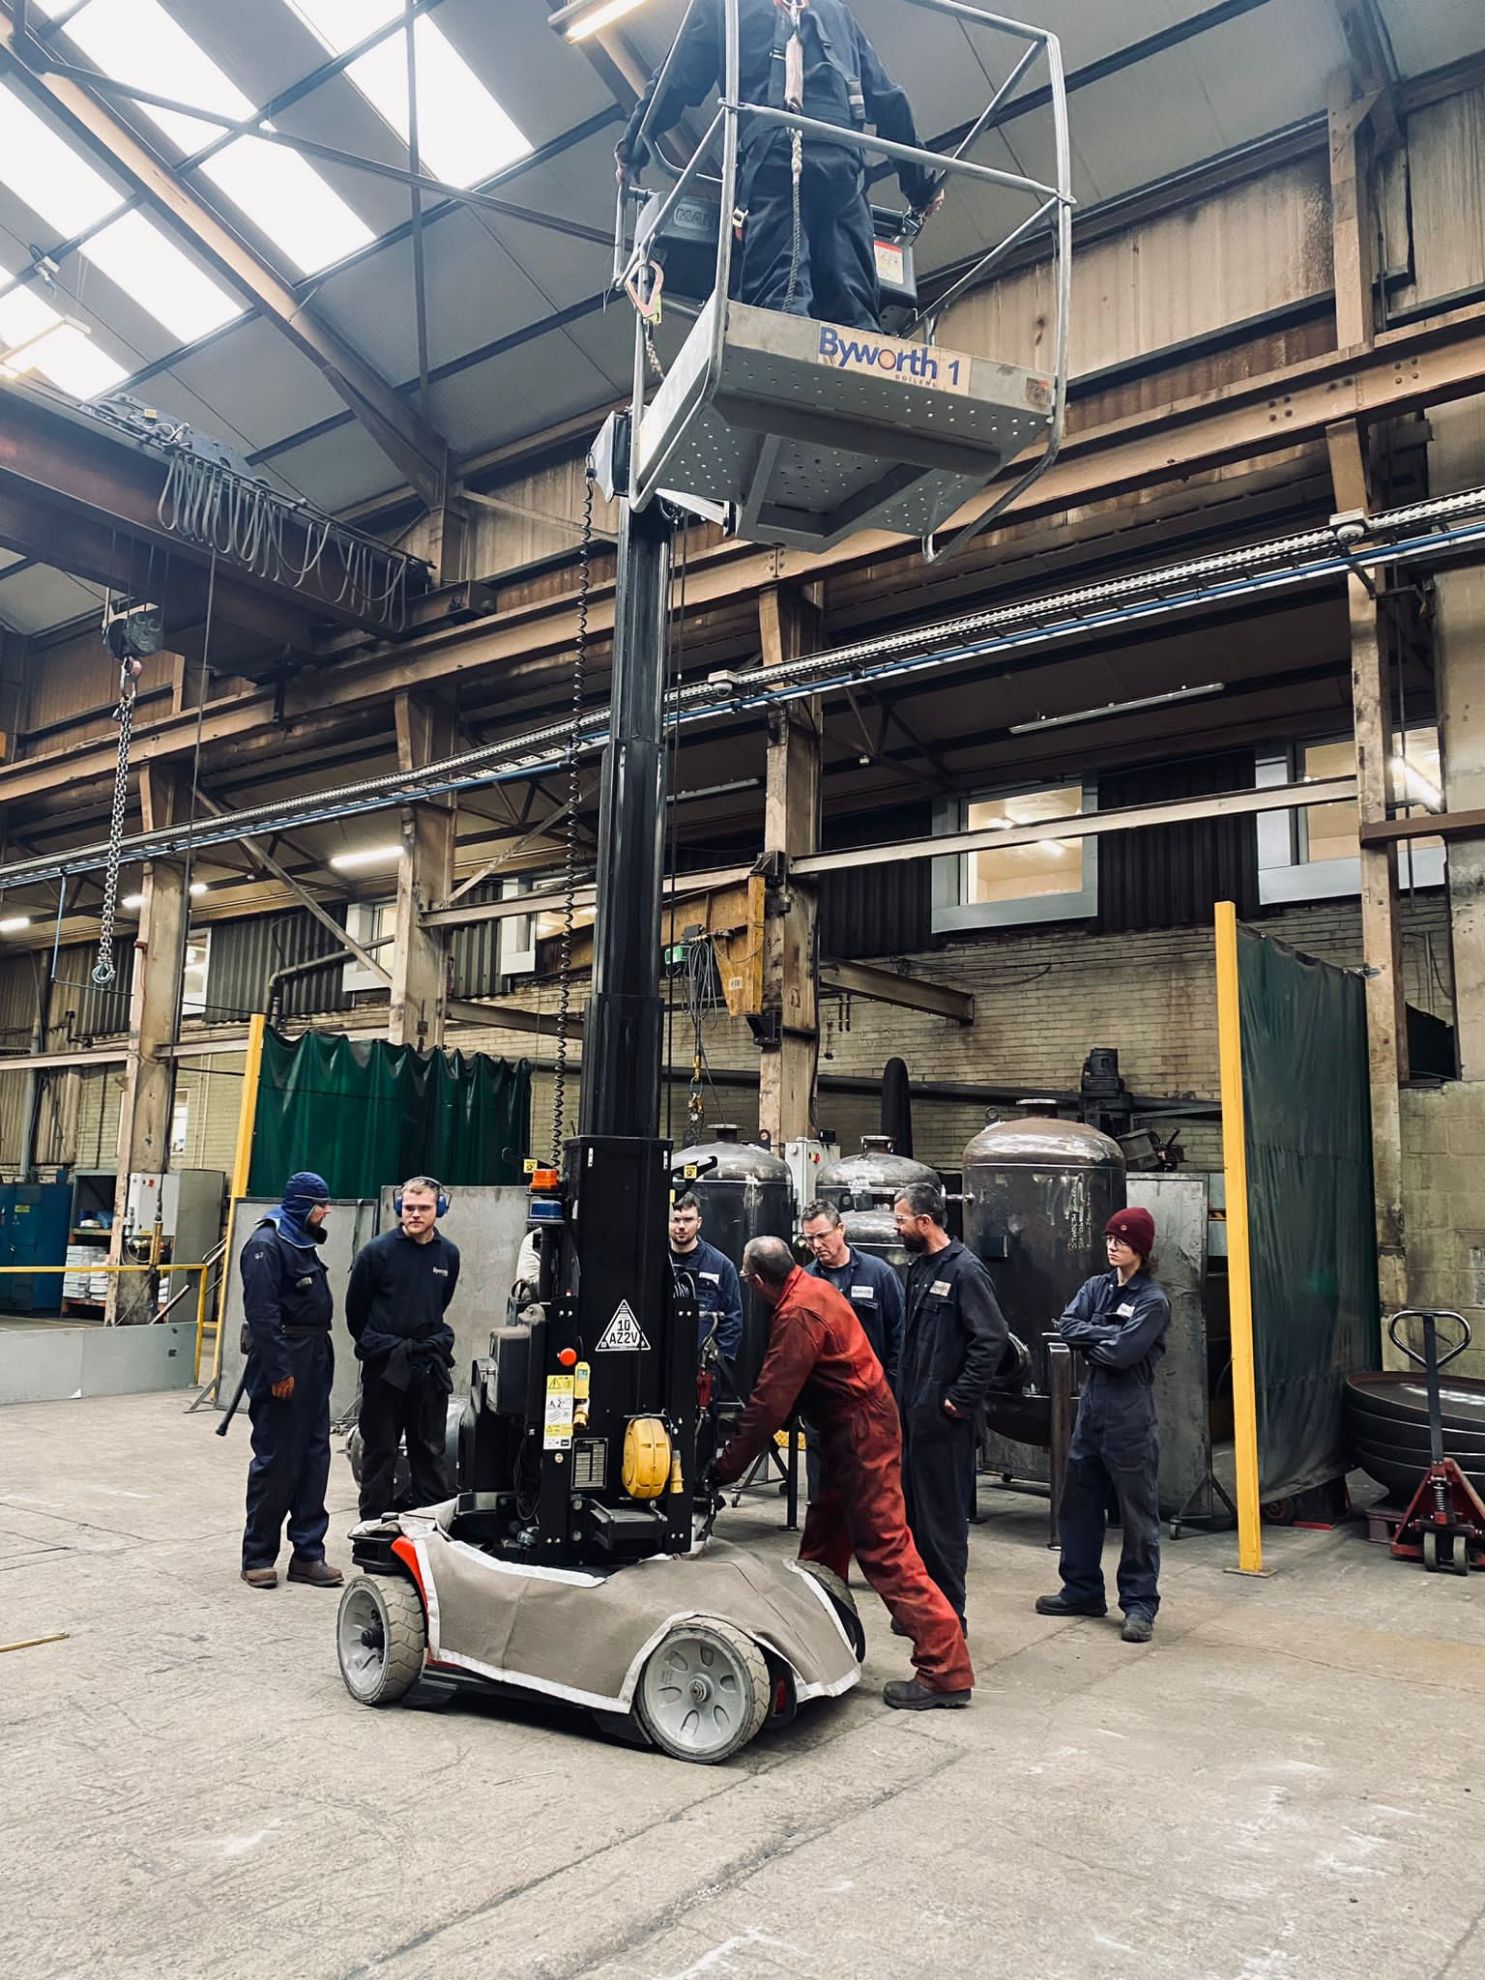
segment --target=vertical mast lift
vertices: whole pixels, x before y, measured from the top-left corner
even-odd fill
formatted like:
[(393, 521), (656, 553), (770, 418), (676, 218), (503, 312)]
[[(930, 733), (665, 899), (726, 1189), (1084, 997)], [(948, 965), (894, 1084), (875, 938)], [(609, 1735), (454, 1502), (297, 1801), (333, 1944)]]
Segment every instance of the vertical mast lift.
[[(608, 749), (601, 788), (593, 986), (585, 1023), (580, 1126), (556, 1168), (533, 1177), (532, 1224), (542, 1234), (539, 1296), (491, 1337), (490, 1355), (476, 1363), (460, 1442), (459, 1493), (450, 1503), (364, 1522), (352, 1537), (358, 1573), (343, 1596), (336, 1632), (342, 1677), (361, 1703), (389, 1704), (425, 1675), (556, 1695), (678, 1758), (721, 1761), (808, 1698), (842, 1693), (856, 1683), (865, 1640), (848, 1591), (829, 1571), (714, 1544), (696, 1551), (697, 1309), (670, 1272), (667, 1231), (671, 1147), (659, 1135), (662, 1017), (659, 978), (664, 819), (663, 668), (675, 502), (723, 502), (756, 542), (818, 549), (866, 526), (922, 535), (929, 558), (943, 557), (984, 527), (1052, 462), (1065, 409), (1071, 194), (1065, 87), (1056, 37), (956, 0), (906, 2), (993, 32), (1019, 49), (1007, 76), (954, 155), (936, 155), (739, 100), (738, 0), (725, 0), (725, 93), (700, 147), (630, 228), (642, 191), (619, 187), (613, 279), (643, 305), (666, 227), (687, 195), (707, 190), (703, 159), (720, 136), (719, 215), (734, 210), (741, 120), (749, 117), (1025, 195), (1033, 209), (898, 339), (745, 306), (729, 298), (733, 229), (719, 224), (713, 285), (660, 389), (646, 402), (650, 325), (636, 322), (633, 407), (599, 444), (622, 503)], [(942, 307), (1040, 228), (1050, 228), (1055, 312), (1048, 373), (942, 349), (932, 335)], [(1057, 163), (1054, 185), (972, 162), (967, 153), (1013, 108), (1016, 86), (1043, 66)], [(1029, 446), (1038, 451), (998, 498), (939, 545), (935, 537), (960, 507)]]

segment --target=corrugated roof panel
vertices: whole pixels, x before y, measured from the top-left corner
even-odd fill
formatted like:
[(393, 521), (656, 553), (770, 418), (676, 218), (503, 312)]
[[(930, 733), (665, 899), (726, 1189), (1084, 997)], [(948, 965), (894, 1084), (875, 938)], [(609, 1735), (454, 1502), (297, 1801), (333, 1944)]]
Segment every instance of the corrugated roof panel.
[(322, 508), (333, 510), (345, 508), (401, 484), (398, 471), (367, 431), (353, 421), (275, 457), (271, 469)]
[[(174, 410), (171, 388), (180, 384), (246, 439), (246, 452), (265, 446), (344, 411), (344, 401), (313, 364), (299, 353), (276, 327), (261, 319), (250, 319), (199, 351), (184, 357), (139, 392)], [(203, 418), (202, 429), (229, 436)]]
[[(547, 316), (552, 308), (546, 296), (468, 210), (445, 219), (424, 234), (431, 364), (435, 366)], [(418, 374), (412, 242), (404, 240), (324, 281), (316, 295), (316, 310), (355, 341), (357, 348), (388, 378), (401, 383)], [(530, 228), (511, 228), (511, 235), (530, 236)]]
[(1380, 9), (1387, 26), (1399, 68), (1404, 76), (1413, 76), (1478, 53), (1485, 48), (1485, 10), (1477, 0), (1430, 0), (1420, 6), (1419, 0), (1380, 0)]
[[(515, 115), (528, 139), (538, 147), (613, 101), (585, 54), (552, 31), (541, 6), (491, 6), (488, 0), (445, 0), (436, 13), (440, 27), (498, 99)], [(659, 11), (654, 0), (640, 14)], [(679, 12), (666, 0), (674, 20)]]
[(497, 444), (558, 422), (613, 397), (613, 384), (568, 341), (555, 337), (473, 368), (432, 388), (434, 420), (459, 453)]
[(45, 566), (32, 565), (13, 574), (0, 573), (0, 620), (11, 630), (29, 635), (100, 609), (103, 590)]

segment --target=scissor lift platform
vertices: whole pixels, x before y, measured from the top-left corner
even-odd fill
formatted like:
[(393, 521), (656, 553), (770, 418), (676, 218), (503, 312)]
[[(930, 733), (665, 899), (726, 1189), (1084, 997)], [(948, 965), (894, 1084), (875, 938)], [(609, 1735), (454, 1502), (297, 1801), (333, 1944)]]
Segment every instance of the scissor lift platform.
[(738, 533), (754, 542), (810, 550), (826, 549), (864, 527), (928, 538), (1024, 448), (1047, 442), (1054, 420), (1054, 380), (1043, 374), (950, 350), (728, 301), (719, 330), (715, 294), (700, 314), (639, 425), (635, 464), (640, 491), (660, 488), (736, 506)]

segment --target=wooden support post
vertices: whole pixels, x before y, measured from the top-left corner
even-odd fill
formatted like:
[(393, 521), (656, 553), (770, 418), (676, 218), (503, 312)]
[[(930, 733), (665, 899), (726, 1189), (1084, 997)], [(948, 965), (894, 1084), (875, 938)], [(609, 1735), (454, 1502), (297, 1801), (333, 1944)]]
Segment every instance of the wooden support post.
[[(1407, 1304), (1400, 1085), (1408, 1076), (1406, 1018), (1398, 921), (1396, 846), (1363, 843), (1359, 846), (1367, 1016), (1376, 1235), (1381, 1316)], [(1341, 349), (1370, 347), (1375, 341), (1376, 226), (1371, 197), (1371, 118), (1383, 96), (1376, 78), (1363, 77), (1361, 89), (1348, 71), (1331, 83), (1330, 158), (1337, 337)], [(1367, 583), (1354, 573), (1347, 579), (1359, 824), (1363, 829), (1388, 817), (1391, 750), (1388, 669), (1390, 630)], [(1365, 439), (1359, 422), (1347, 419), (1326, 430), (1337, 512), (1370, 511), (1373, 503)]]
[[(172, 862), (154, 861), (144, 867), (130, 1007), (128, 1048), (117, 1143), (115, 1209), (109, 1252), (110, 1265), (127, 1263), (124, 1244), (130, 1177), (135, 1174), (161, 1175), (168, 1162), (176, 1064), (164, 1050), (175, 1038), (184, 950), (187, 902), (183, 867)], [(175, 823), (184, 813), (189, 779), (183, 768), (145, 764), (139, 773), (143, 827), (147, 831)], [(148, 1321), (149, 1277), (111, 1273), (104, 1317), (110, 1323)]]
[[(403, 809), (403, 851), (398, 868), (388, 1041), (428, 1050), (442, 1047), (448, 1010), (448, 937), (445, 931), (425, 925), (423, 916), (436, 902), (446, 899), (453, 885), (457, 809), (452, 796), (425, 799)], [(440, 697), (405, 690), (396, 697), (396, 719), (399, 767), (406, 772), (453, 753), (455, 746), (455, 723), (452, 708)]]
[[(820, 735), (816, 705), (810, 700), (770, 714), (766, 772), (764, 857), (782, 856), (784, 879), (771, 904), (764, 931), (759, 1120), (761, 1131), (776, 1148), (810, 1133), (818, 1042), (817, 1005), (817, 913), (814, 887), (788, 877), (788, 861), (819, 850)], [(773, 587), (759, 601), (764, 664), (796, 658), (818, 646), (820, 616), (817, 597), (810, 591)]]

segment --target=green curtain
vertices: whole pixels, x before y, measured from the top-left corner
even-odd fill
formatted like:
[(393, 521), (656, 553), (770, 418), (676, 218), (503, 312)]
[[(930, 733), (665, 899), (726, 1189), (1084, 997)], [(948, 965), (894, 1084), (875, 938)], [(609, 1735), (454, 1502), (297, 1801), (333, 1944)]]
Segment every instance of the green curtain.
[(1244, 1081), (1261, 1495), (1268, 1502), (1343, 1475), (1347, 1468), (1342, 1386), (1349, 1371), (1378, 1366), (1380, 1343), (1365, 995), (1358, 977), (1244, 930), (1239, 930), (1239, 999)]
[(251, 1165), (250, 1194), (274, 1196), (291, 1173), (306, 1168), (323, 1174), (336, 1198), (366, 1198), (414, 1173), (429, 1173), (450, 1186), (520, 1183), (530, 1135), (531, 1064), (457, 1052), (421, 1053), (410, 1047), (310, 1031), (291, 1043), (270, 1030), (265, 1037)]

